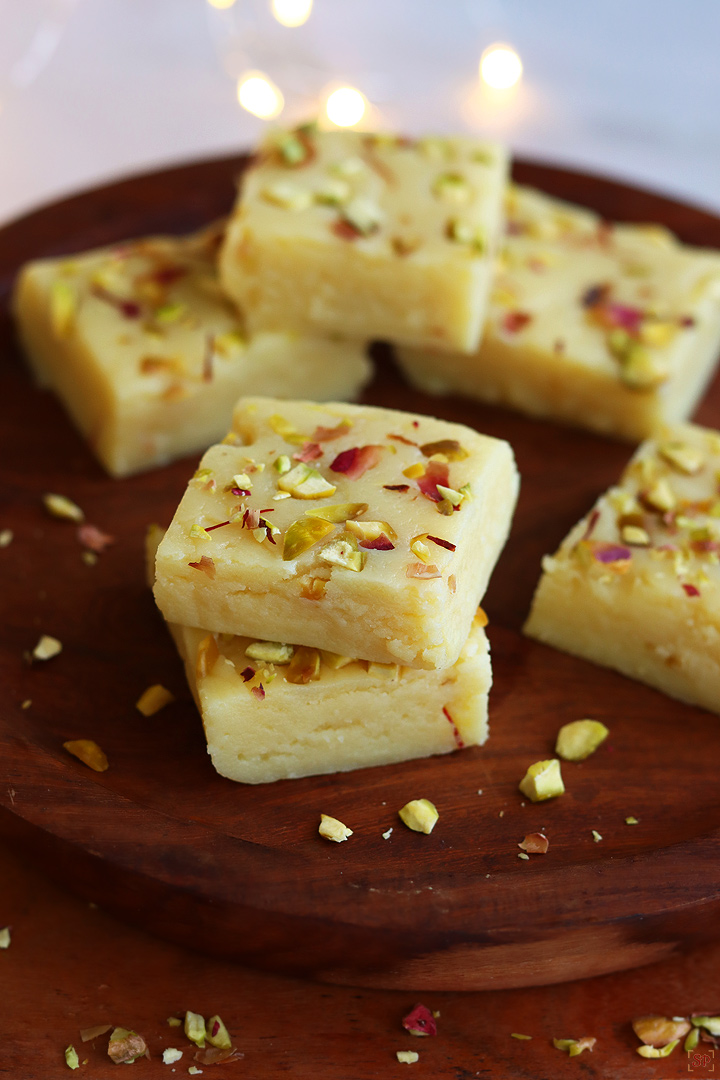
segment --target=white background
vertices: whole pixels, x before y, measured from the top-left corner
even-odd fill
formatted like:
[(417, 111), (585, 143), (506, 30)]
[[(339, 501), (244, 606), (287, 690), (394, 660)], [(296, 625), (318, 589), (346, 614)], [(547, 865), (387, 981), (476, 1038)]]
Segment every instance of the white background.
[[(188, 159), (240, 151), (255, 142), (263, 126), (239, 107), (231, 74), (246, 64), (269, 72), (285, 90), (290, 116), (317, 102), (318, 87), (345, 81), (360, 87), (372, 101), (378, 121), (408, 131), (468, 129), (503, 137), (517, 153), (626, 179), (720, 212), (720, 0), (371, 0), (317, 0), (309, 24), (293, 31), (277, 26), (267, 14), (267, 0), (237, 0), (231, 13), (214, 11), (205, 0), (0, 0), (0, 222), (42, 203), (110, 178)], [(476, 67), (483, 48), (495, 41), (510, 42), (522, 56), (526, 72), (517, 93), (500, 102), (480, 90)], [(57, 13), (68, 14), (61, 34)]]

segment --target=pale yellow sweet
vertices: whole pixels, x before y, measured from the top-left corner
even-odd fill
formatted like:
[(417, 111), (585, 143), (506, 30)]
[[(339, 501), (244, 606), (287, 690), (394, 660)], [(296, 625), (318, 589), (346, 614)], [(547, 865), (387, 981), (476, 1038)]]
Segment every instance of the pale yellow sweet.
[(229, 425), (234, 402), (242, 392), (271, 393), (282, 397), (309, 393), (318, 399), (355, 397), (372, 372), (361, 345), (281, 333), (259, 334), (249, 340), (237, 311), (220, 291), (215, 263), (221, 231), (215, 228), (188, 238), (155, 237), (68, 258), (33, 261), (22, 270), (15, 292), (14, 309), (22, 342), (38, 382), (53, 388), (109, 473), (122, 477), (204, 449), (223, 436)]
[[(457, 424), (380, 408), (243, 398), (235, 411), (235, 444), (211, 447), (192, 479), (158, 552), (155, 597), (167, 620), (222, 633), (253, 634), (268, 640), (289, 641), (379, 662), (426, 668), (449, 667), (456, 661), (509, 529), (519, 483), (510, 445)], [(339, 471), (352, 461), (364, 475)], [(309, 498), (308, 485), (320, 492)]]
[(314, 676), (309, 682), (290, 681), (299, 677), (292, 664), (280, 665), (251, 659), (245, 654), (253, 639), (215, 637), (202, 630), (174, 625), (169, 626), (184, 661), (189, 684), (200, 710), (212, 763), (220, 775), (248, 784), (390, 764), (485, 743), (487, 736), (487, 704), (492, 679), (487, 637), (477, 620), (453, 668), (433, 672), (317, 654), (299, 667)]
[(471, 351), (477, 348), (485, 315), (495, 251), (502, 228), (502, 201), (508, 161), (505, 148), (466, 137), (411, 140), (346, 131), (299, 130), (275, 135), (265, 145), (254, 167), (247, 170), (221, 255), (220, 276), (227, 293), (245, 309), (251, 330), (293, 329), (301, 333), (333, 332), (364, 340), (378, 337), (420, 347)]
[(690, 415), (713, 372), (720, 350), (720, 253), (682, 246), (667, 230), (651, 226), (608, 225), (593, 213), (526, 188), (512, 187), (507, 196), (508, 230), (498, 263), (483, 341), (474, 357), (399, 348), (397, 358), (410, 381), (431, 394), (457, 393), (636, 442), (648, 437), (659, 424), (680, 422)]
[(720, 434), (697, 426), (679, 425), (642, 444), (617, 485), (600, 498), (589, 515), (576, 525), (553, 556), (547, 557), (524, 632), (540, 641), (650, 684), (674, 697), (720, 713), (720, 496), (717, 489), (720, 466)]

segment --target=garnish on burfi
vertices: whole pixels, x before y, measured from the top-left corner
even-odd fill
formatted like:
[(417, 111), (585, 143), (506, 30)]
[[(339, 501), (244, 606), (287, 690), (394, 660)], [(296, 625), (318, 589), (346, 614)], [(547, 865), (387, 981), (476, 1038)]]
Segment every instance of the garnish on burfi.
[(509, 529), (519, 483), (510, 446), (454, 423), (377, 408), (244, 398), (236, 407), (234, 429), (223, 444), (211, 448), (203, 459), (158, 550), (155, 595), (161, 611), (170, 622), (270, 641), (286, 641), (382, 663), (428, 668), (451, 666), (457, 659)]
[(720, 434), (691, 424), (666, 429), (640, 447), (617, 484), (599, 499), (592, 511), (570, 532), (554, 556), (546, 558), (525, 632), (543, 642), (641, 680), (677, 698), (720, 713), (719, 605), (720, 587)]
[(612, 225), (591, 212), (526, 188), (510, 187), (507, 196), (507, 232), (498, 261), (483, 340), (475, 356), (398, 349), (398, 359), (410, 381), (430, 393), (456, 393), (512, 407), (529, 414), (581, 426), (636, 442), (648, 436), (658, 424), (683, 421), (692, 411), (714, 369), (720, 347), (720, 253), (682, 246), (668, 231), (656, 226)]
[(355, 397), (371, 373), (362, 345), (277, 332), (248, 338), (242, 317), (222, 293), (217, 278), (216, 260), (223, 229), (219, 226), (187, 238), (153, 237), (67, 258), (30, 262), (22, 271), (15, 291), (14, 307), (22, 342), (38, 382), (53, 388), (107, 470), (120, 477), (206, 448), (226, 432), (234, 402), (242, 391), (293, 396), (311, 391), (317, 399)]
[(245, 310), (251, 330), (293, 329), (302, 333), (338, 333), (362, 340), (381, 338), (416, 346), (471, 351), (477, 346), (483, 324), (495, 250), (502, 227), (502, 201), (508, 158), (505, 149), (463, 136), (418, 140), (350, 131), (321, 131), (308, 126), (271, 135), (246, 174), (221, 254), (220, 269), (224, 289)]

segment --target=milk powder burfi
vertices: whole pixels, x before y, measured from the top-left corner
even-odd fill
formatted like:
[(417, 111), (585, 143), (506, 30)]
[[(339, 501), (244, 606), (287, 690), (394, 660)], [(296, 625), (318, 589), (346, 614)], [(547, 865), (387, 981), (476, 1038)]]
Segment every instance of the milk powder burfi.
[(668, 231), (655, 226), (609, 225), (590, 212), (528, 189), (512, 187), (507, 196), (507, 234), (498, 262), (484, 337), (475, 356), (398, 349), (398, 359), (410, 381), (430, 393), (458, 393), (633, 441), (648, 437), (659, 424), (679, 422), (690, 415), (714, 369), (720, 350), (720, 253), (682, 246)]
[(169, 625), (184, 662), (188, 680), (202, 717), (209, 753), (218, 773), (233, 780), (254, 783), (389, 764), (482, 744), (487, 739), (487, 702), (492, 679), (487, 639), (478, 617), (455, 665), (440, 672), (366, 662), (303, 647), (238, 637), (226, 638), (198, 629)]
[(490, 575), (507, 537), (519, 483), (510, 445), (457, 424), (380, 408), (243, 398), (236, 409), (231, 439), (209, 450), (190, 483), (157, 554), (155, 598), (167, 621), (208, 630), (296, 643), (377, 662), (424, 668), (449, 667), (457, 660)]
[(694, 425), (679, 425), (642, 444), (617, 485), (601, 497), (589, 515), (575, 526), (553, 557), (546, 557), (525, 632), (538, 640), (575, 655), (615, 669), (678, 698), (720, 713), (720, 498), (717, 479), (720, 474), (720, 434)]
[(248, 340), (241, 316), (220, 291), (215, 263), (222, 230), (219, 226), (189, 238), (154, 237), (65, 259), (41, 260), (28, 264), (20, 275), (14, 303), (21, 339), (38, 381), (53, 388), (107, 470), (115, 476), (127, 475), (206, 448), (226, 433), (235, 401), (242, 392), (271, 393), (281, 396), (311, 393), (318, 399), (355, 397), (371, 374), (362, 346), (283, 333), (260, 334)]
[(309, 127), (272, 135), (245, 176), (221, 255), (221, 279), (227, 292), (246, 311), (250, 330), (293, 329), (302, 333), (334, 332), (362, 340), (381, 338), (416, 346), (471, 351), (477, 347), (484, 319), (496, 246), (502, 224), (502, 202), (508, 159), (505, 149), (463, 136), (417, 140), (349, 131), (321, 132)]

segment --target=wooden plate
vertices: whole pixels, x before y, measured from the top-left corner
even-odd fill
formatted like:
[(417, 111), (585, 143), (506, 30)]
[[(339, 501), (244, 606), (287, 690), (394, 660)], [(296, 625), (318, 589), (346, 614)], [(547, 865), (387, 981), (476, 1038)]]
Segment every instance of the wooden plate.
[[(33, 388), (14, 343), (7, 303), (13, 275), (23, 261), (158, 231), (185, 232), (229, 210), (241, 159), (211, 161), (131, 179), (40, 210), (0, 231), (0, 460), (5, 478), (0, 527), (14, 530), (13, 544), (1, 550), (3, 619), (0, 628), (0, 824), (2, 831), (75, 892), (164, 937), (248, 964), (340, 982), (403, 988), (476, 989), (560, 982), (646, 963), (715, 931), (720, 913), (720, 823), (715, 764), (720, 754), (719, 720), (614, 674), (525, 640), (520, 634), (544, 552), (550, 552), (601, 491), (617, 477), (630, 452), (625, 445), (458, 399), (429, 398), (408, 389), (387, 362), (366, 395), (368, 402), (447, 417), (512, 441), (524, 484), (513, 532), (486, 597), (494, 664), (490, 741), (485, 749), (391, 767), (255, 787), (238, 786), (214, 774), (179, 662), (143, 581), (143, 535), (148, 522), (168, 523), (194, 462), (190, 460), (123, 482), (105, 477), (52, 395)], [(665, 222), (687, 241), (720, 247), (720, 219), (599, 178), (519, 163), (516, 179), (595, 208), (611, 218)], [(587, 763), (565, 766), (567, 795), (549, 804), (524, 805), (516, 787), (528, 764), (551, 754), (559, 725), (587, 714), (607, 722), (612, 737)], [(74, 526), (45, 516), (40, 497), (48, 490), (69, 495), (116, 541), (93, 568), (83, 564)], [(409, 832), (397, 821), (397, 808), (417, 796), (435, 801), (442, 818), (430, 837)], [(111, 769), (97, 775), (63, 752), (64, 739), (92, 737), (107, 751)], [(172, 687), (180, 700), (149, 720), (139, 716), (133, 702), (155, 681)], [(350, 843), (332, 846), (316, 836), (320, 812), (336, 815), (356, 831)], [(62, 656), (30, 667), (22, 658), (43, 632), (62, 640)], [(551, 838), (549, 854), (519, 861), (517, 843), (539, 828)], [(720, 384), (714, 384), (699, 413), (701, 423), (720, 424)]]

